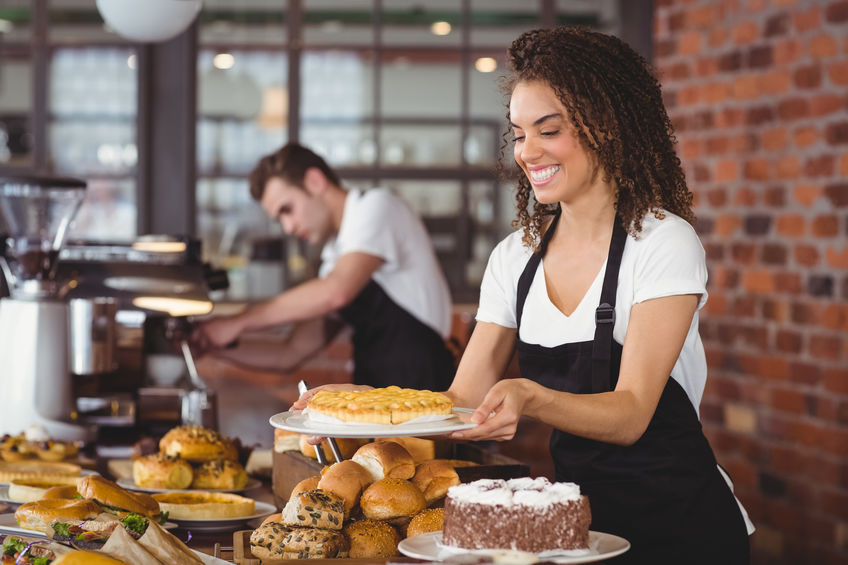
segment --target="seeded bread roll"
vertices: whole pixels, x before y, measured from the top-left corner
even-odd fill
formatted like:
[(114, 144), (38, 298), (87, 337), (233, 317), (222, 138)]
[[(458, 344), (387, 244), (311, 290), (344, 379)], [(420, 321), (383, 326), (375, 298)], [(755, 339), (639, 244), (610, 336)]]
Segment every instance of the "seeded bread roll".
[(283, 541), (286, 537), (293, 529), (278, 522), (271, 521), (264, 523), (253, 531), (250, 536), (250, 548), (253, 555), (262, 560), (272, 560), (281, 559), (283, 552)]
[(376, 482), (369, 486), (361, 495), (360, 506), (364, 515), (369, 519), (380, 520), (391, 520), (411, 517), (425, 508), (426, 504), (424, 496), (419, 489), (407, 480), (386, 478)]
[(351, 522), (343, 529), (350, 546), (349, 551), (349, 558), (388, 558), (398, 555), (397, 547), (400, 540), (400, 536), (395, 528), (385, 522), (366, 519)]
[(419, 464), (411, 481), (424, 495), (427, 505), (430, 506), (445, 497), (449, 488), (460, 484), (460, 480), (458, 475), (452, 465), (443, 460), (432, 460)]
[(359, 502), (361, 493), (372, 481), (370, 473), (359, 464), (351, 460), (346, 460), (332, 465), (324, 471), (318, 484), (318, 488), (327, 491), (331, 491), (345, 499), (345, 518), (349, 517), (351, 511)]
[(193, 478), (191, 487), (195, 489), (209, 489), (238, 490), (244, 488), (248, 482), (248, 476), (243, 466), (237, 461), (221, 459), (204, 462), (194, 469)]
[(281, 514), (281, 522), (286, 525), (293, 526), (300, 526), (334, 530), (341, 530), (343, 525), (345, 502), (343, 498), (333, 492), (316, 489), (299, 493), (288, 501)]
[(315, 475), (302, 480), (294, 486), (291, 493), (289, 497), (290, 499), (295, 496), (299, 493), (305, 491), (317, 489), (321, 476)]
[(442, 530), (444, 518), (444, 508), (430, 508), (422, 511), (415, 515), (406, 528), (406, 537), (411, 537), (422, 534)]
[(192, 467), (186, 460), (160, 452), (146, 456), (134, 458), (132, 466), (133, 482), (139, 487), (161, 489), (186, 489), (191, 485), (194, 474)]
[(359, 448), (351, 459), (367, 469), (371, 475), (373, 482), (385, 478), (409, 479), (415, 474), (415, 464), (413, 458), (405, 448), (398, 443), (389, 441), (366, 444)]
[(185, 425), (172, 428), (162, 437), (159, 444), (160, 450), (167, 455), (180, 457), (191, 462), (198, 463), (215, 459), (227, 459), (238, 460), (238, 453), (234, 444), (227, 438), (215, 431), (201, 426), (191, 425)]

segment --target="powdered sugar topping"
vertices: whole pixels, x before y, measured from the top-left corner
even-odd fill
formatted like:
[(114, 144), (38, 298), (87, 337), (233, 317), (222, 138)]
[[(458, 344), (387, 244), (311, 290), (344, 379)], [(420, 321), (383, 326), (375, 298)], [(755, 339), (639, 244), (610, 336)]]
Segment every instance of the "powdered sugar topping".
[(464, 502), (487, 505), (516, 506), (543, 508), (553, 504), (575, 501), (580, 500), (580, 487), (574, 483), (551, 483), (543, 477), (535, 479), (524, 477), (508, 481), (493, 479), (484, 479), (451, 487), (448, 492), (448, 497), (453, 501), (460, 504)]

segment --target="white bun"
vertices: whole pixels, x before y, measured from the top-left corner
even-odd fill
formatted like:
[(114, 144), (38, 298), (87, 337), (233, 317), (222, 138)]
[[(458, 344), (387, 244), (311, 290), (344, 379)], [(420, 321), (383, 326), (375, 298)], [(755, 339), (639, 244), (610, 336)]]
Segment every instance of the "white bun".
[(372, 481), (370, 473), (359, 464), (351, 460), (346, 460), (332, 465), (324, 471), (318, 483), (318, 488), (335, 493), (345, 500), (345, 517), (349, 516), (352, 509), (358, 504), (361, 493)]
[(453, 466), (449, 463), (443, 460), (432, 460), (419, 464), (411, 481), (424, 495), (428, 506), (445, 497), (449, 488), (460, 484), (460, 479)]
[(392, 441), (368, 443), (359, 448), (353, 456), (352, 460), (365, 467), (371, 475), (373, 482), (386, 478), (410, 479), (415, 473), (415, 465), (414, 460), (408, 451), (400, 444)]
[(376, 482), (369, 486), (361, 495), (360, 504), (363, 513), (367, 518), (377, 520), (390, 520), (398, 518), (409, 518), (426, 507), (426, 501), (421, 491), (408, 480), (387, 478)]

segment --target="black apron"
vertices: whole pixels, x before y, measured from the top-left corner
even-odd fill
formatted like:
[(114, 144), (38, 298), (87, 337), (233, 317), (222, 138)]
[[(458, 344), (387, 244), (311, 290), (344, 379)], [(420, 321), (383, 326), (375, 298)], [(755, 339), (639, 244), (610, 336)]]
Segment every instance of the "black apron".
[(342, 319), (353, 327), (352, 343), (354, 364), (353, 379), (355, 384), (383, 387), (394, 385), (410, 388), (443, 391), (449, 388), (455, 372), (454, 357), (439, 334), (395, 303), (376, 282), (372, 279), (352, 302), (339, 311)]
[[(750, 562), (749, 542), (745, 523), (734, 497), (718, 470), (714, 455), (702, 431), (698, 417), (684, 390), (673, 378), (669, 377), (651, 422), (642, 437), (629, 447), (592, 440), (554, 429), (549, 443), (557, 481), (574, 481), (589, 498), (592, 514), (592, 530), (619, 535), (631, 542), (631, 549), (612, 563), (682, 564), (703, 563), (741, 564)], [(609, 251), (593, 341), (569, 343), (550, 348), (522, 342), (516, 333), (519, 366), (522, 375), (550, 389), (581, 394), (599, 393), (614, 390), (619, 374), (622, 346), (613, 340), (617, 282), (626, 236), (620, 221), (616, 219)], [(517, 321), (519, 330), (525, 301), (532, 281), (559, 219), (558, 213), (543, 238), (540, 250), (530, 258), (519, 280), (517, 298)]]

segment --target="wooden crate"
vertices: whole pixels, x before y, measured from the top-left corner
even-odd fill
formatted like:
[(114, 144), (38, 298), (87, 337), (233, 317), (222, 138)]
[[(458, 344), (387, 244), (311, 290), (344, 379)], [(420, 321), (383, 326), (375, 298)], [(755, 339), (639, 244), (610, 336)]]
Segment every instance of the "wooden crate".
[(359, 564), (369, 564), (373, 565), (387, 562), (398, 563), (413, 563), (420, 561), (406, 557), (394, 557), (387, 559), (359, 558), (329, 559), (316, 559), (304, 560), (296, 559), (274, 560), (260, 560), (251, 553), (249, 540), (252, 530), (242, 530), (234, 533), (233, 542), (233, 561), (238, 565), (291, 565), (308, 563), (309, 565), (334, 564), (354, 565)]
[[(469, 482), (484, 478), (506, 479), (529, 476), (529, 466), (507, 456), (473, 443), (459, 443), (448, 441), (439, 441), (436, 449), (437, 457), (451, 459), (473, 461), (479, 465), (455, 468), (462, 482)], [(320, 474), (321, 465), (317, 460), (307, 457), (296, 451), (274, 452), (273, 457), (272, 487), (275, 502), (279, 508), (284, 507), (294, 486), (303, 479)]]

